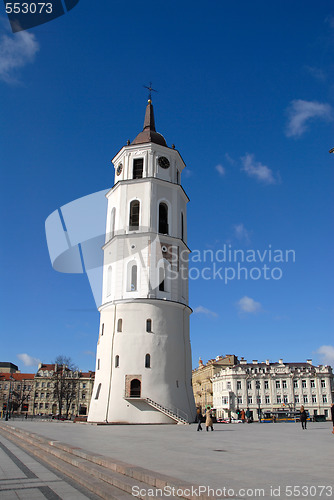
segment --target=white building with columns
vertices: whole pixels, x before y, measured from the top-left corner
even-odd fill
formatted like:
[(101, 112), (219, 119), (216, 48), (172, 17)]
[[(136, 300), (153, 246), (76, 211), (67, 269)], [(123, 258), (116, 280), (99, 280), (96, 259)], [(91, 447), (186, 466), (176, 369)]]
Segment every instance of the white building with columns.
[(332, 367), (325, 365), (314, 366), (311, 359), (300, 363), (284, 363), (282, 359), (274, 363), (253, 360), (251, 364), (242, 358), (239, 363), (231, 367), (222, 368), (220, 372), (213, 377), (213, 406), (217, 409), (217, 417), (237, 417), (237, 410), (250, 410), (254, 420), (258, 420), (258, 414), (259, 410), (263, 413), (286, 409), (297, 410), (303, 405), (312, 417), (318, 415), (324, 415), (330, 419), (330, 409), (333, 397), (334, 384)]
[(108, 206), (104, 252), (103, 284), (102, 303), (100, 307), (100, 327), (97, 350), (95, 381), (89, 412), (88, 421), (114, 423), (165, 423), (193, 421), (196, 412), (191, 382), (191, 352), (189, 332), (188, 274), (187, 220), (186, 213), (188, 198), (181, 185), (181, 174), (185, 166), (181, 156), (174, 146), (168, 147), (163, 136), (156, 132), (152, 104), (150, 98), (146, 110), (143, 131), (139, 133), (133, 142), (123, 147), (112, 160), (115, 170), (115, 184), (107, 194)]

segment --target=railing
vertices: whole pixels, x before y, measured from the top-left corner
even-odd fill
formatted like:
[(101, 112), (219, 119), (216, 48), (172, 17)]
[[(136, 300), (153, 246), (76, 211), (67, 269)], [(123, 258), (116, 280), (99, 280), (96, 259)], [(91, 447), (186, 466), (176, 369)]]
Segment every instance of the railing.
[(176, 419), (181, 422), (185, 423), (189, 423), (188, 415), (184, 412), (178, 408), (174, 406), (171, 407), (173, 408), (167, 408), (154, 401), (149, 398), (145, 398), (148, 403), (152, 406), (161, 411), (172, 418)]

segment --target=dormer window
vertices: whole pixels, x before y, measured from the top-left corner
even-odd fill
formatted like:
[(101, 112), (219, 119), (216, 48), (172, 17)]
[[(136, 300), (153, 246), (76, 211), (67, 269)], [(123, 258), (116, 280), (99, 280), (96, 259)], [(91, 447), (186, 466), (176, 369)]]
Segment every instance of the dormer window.
[(133, 164), (133, 179), (138, 179), (143, 177), (143, 158), (138, 158), (140, 159), (134, 159)]

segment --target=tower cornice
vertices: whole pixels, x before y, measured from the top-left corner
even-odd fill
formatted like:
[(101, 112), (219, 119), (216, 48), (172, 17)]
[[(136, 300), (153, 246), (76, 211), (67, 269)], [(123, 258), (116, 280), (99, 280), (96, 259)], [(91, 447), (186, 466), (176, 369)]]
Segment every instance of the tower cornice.
[(180, 188), (182, 193), (184, 196), (186, 201), (189, 202), (190, 200), (183, 187), (179, 184), (166, 180), (155, 177), (143, 177), (145, 178), (135, 179), (127, 179), (118, 181), (106, 194), (106, 198), (110, 198), (108, 197), (120, 186), (124, 184), (130, 185), (131, 184), (135, 184), (144, 183), (149, 180), (150, 182), (154, 181), (158, 184), (164, 185), (168, 184), (170, 186), (175, 186), (176, 189)]

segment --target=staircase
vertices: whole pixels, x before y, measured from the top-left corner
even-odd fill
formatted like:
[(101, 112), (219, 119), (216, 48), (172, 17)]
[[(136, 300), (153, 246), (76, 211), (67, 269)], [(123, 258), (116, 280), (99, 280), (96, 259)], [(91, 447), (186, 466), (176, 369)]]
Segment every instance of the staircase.
[(174, 420), (179, 424), (185, 424), (185, 425), (189, 424), (188, 414), (177, 408), (170, 409), (163, 406), (149, 398), (145, 398), (145, 401), (151, 406), (166, 415)]

